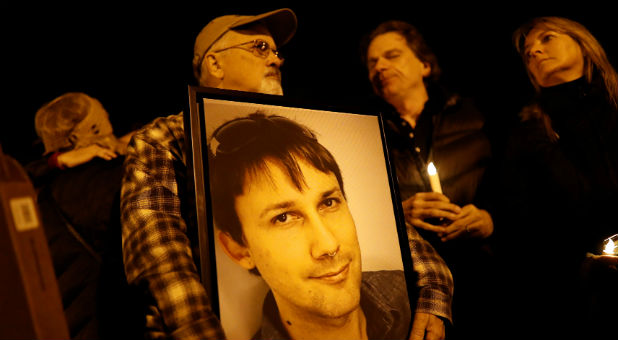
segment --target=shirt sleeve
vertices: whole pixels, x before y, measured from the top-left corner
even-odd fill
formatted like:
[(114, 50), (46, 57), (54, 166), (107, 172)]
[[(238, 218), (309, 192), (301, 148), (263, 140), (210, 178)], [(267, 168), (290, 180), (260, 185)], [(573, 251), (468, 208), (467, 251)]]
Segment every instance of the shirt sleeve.
[(410, 224), (406, 224), (408, 239), (411, 252), (413, 267), (418, 275), (419, 298), (417, 302), (416, 311), (436, 315), (447, 319), (452, 322), (452, 303), (454, 283), (450, 270), (444, 261), (430, 243), (424, 239)]
[(184, 128), (182, 114), (157, 119), (137, 133), (133, 138), (127, 150), (121, 197), (123, 255), (127, 279), (130, 284), (145, 288), (151, 302), (146, 315), (146, 336), (156, 338), (199, 339), (223, 339), (224, 334), (219, 321), (213, 312), (205, 290), (201, 282), (192, 256), (191, 243), (187, 235), (187, 226), (181, 214), (181, 200), (178, 193), (178, 177), (176, 172), (186, 168), (184, 157)]

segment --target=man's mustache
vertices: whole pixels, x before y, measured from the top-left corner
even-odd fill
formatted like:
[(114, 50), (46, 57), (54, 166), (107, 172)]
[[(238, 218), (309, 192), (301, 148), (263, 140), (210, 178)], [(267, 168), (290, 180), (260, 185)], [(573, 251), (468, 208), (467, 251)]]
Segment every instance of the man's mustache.
[(275, 78), (280, 81), (281, 79), (281, 73), (279, 69), (277, 68), (271, 68), (266, 72), (265, 77), (270, 77)]

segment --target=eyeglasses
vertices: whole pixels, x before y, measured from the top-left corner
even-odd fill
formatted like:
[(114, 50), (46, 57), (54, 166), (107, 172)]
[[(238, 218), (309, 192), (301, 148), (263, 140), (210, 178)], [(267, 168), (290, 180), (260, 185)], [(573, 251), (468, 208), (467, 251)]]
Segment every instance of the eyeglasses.
[(268, 57), (271, 51), (277, 57), (282, 61), (285, 59), (280, 56), (279, 51), (271, 47), (268, 42), (261, 40), (257, 39), (252, 41), (251, 41), (213, 51), (216, 53), (224, 51), (230, 49), (235, 48), (239, 48), (251, 52), (256, 56), (264, 59)]

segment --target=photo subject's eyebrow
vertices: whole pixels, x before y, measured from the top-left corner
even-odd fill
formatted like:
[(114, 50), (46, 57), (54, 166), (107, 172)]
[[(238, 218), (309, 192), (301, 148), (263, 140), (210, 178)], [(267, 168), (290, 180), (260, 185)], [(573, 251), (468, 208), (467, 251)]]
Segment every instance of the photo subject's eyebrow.
[[(282, 209), (287, 209), (295, 205), (294, 201), (282, 201), (284, 202), (279, 202), (271, 204), (264, 208), (260, 213), (259, 218), (262, 218), (270, 212), (270, 211)], [(320, 195), (320, 199), (326, 198), (336, 193), (342, 193), (338, 186), (337, 186), (325, 191)]]
[(335, 187), (322, 193), (321, 198), (326, 198), (330, 196), (335, 193), (341, 193), (341, 189), (340, 191), (339, 187)]
[(286, 209), (291, 207), (295, 204), (294, 203), (293, 201), (283, 201), (285, 202), (280, 202), (269, 205), (265, 208), (262, 211), (258, 217), (262, 218), (269, 212), (273, 210)]

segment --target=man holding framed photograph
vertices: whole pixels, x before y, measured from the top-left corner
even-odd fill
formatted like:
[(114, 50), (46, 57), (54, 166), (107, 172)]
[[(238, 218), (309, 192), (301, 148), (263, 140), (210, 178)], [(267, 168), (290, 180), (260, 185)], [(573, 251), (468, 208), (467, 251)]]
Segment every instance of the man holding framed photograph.
[[(165, 117), (158, 118), (137, 132), (127, 150), (121, 200), (124, 266), (129, 284), (144, 290), (145, 336), (149, 338), (165, 337), (183, 339), (221, 339), (225, 337), (219, 321), (212, 310), (210, 301), (199, 275), (194, 256), (199, 250), (195, 227), (188, 222), (194, 212), (187, 189), (186, 141), (183, 112)], [(192, 65), (195, 78), (199, 86), (282, 95), (280, 68), (284, 61), (277, 50), (292, 38), (296, 30), (297, 22), (295, 13), (291, 9), (283, 8), (256, 15), (225, 15), (213, 19), (200, 31), (195, 40)]]

